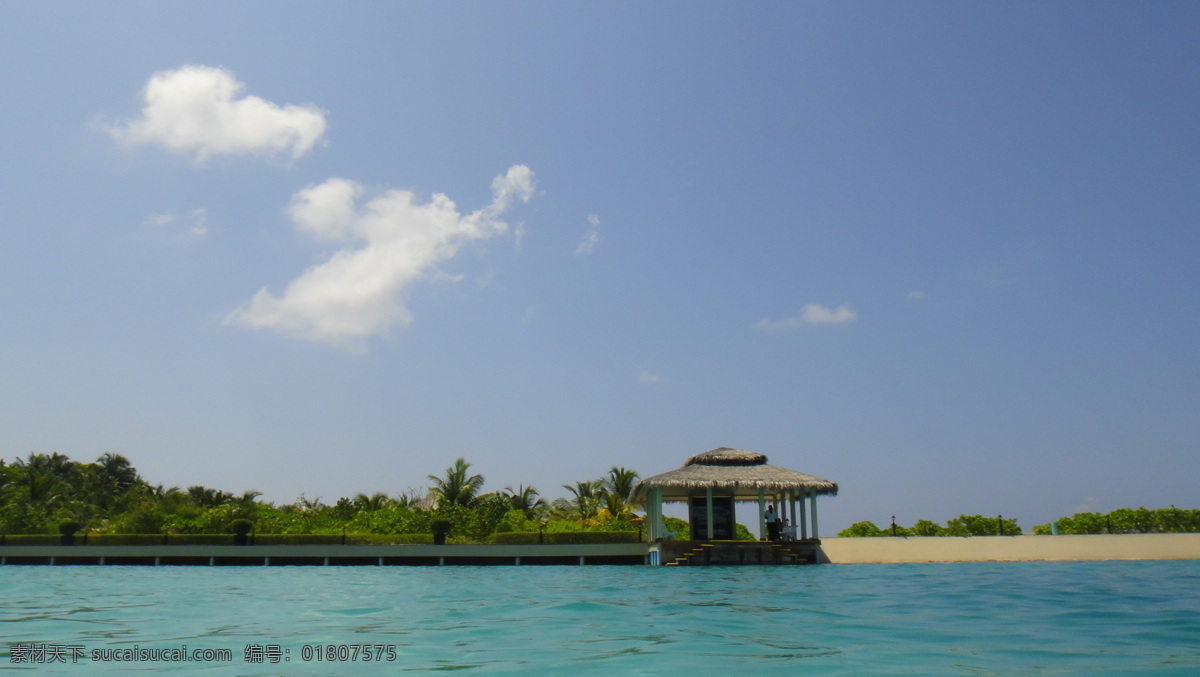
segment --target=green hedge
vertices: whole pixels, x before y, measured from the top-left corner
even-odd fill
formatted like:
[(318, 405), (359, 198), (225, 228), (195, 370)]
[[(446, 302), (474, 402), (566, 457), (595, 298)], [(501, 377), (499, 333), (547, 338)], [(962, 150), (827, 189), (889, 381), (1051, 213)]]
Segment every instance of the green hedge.
[[(169, 536), (162, 534), (88, 534), (86, 545), (159, 545), (177, 542), (169, 539), (178, 539), (182, 536)], [(76, 541), (81, 542), (82, 538)]]
[[(251, 537), (253, 545), (341, 545), (343, 541), (347, 545), (398, 545), (402, 544), (425, 545), (432, 544), (433, 534), (348, 534), (344, 536), (340, 534), (256, 534)], [(502, 545), (565, 544), (603, 544), (640, 542), (638, 532), (622, 531), (605, 532), (593, 531), (589, 532), (510, 532), (493, 534), (487, 542)], [(89, 534), (85, 544), (82, 535), (76, 535), (76, 545), (114, 546), (183, 545), (234, 545), (234, 534)], [(8, 535), (4, 536), (6, 545), (60, 545), (60, 535), (39, 535)], [(469, 540), (453, 539), (457, 544), (469, 544)]]
[(493, 534), (490, 542), (494, 544), (514, 545), (547, 544), (561, 545), (566, 544), (595, 544), (636, 543), (640, 542), (637, 532), (623, 531), (611, 532), (547, 532), (542, 534), (525, 532)]
[(490, 543), (500, 545), (527, 545), (539, 543), (539, 534), (526, 532), (507, 532), (505, 533), (496, 533), (491, 536)]
[(598, 544), (621, 543), (639, 543), (640, 539), (637, 532), (623, 531), (614, 531), (610, 532), (562, 532), (554, 534), (546, 534), (545, 543), (550, 544)]
[[(231, 534), (102, 534), (88, 533), (90, 534), (76, 534), (75, 547), (93, 545), (97, 546), (128, 545), (142, 546), (147, 545), (232, 545), (235, 537)], [(59, 535), (5, 535), (4, 540), (5, 545), (59, 545), (62, 539)]]
[(347, 544), (362, 545), (384, 545), (401, 544), (430, 545), (434, 542), (432, 534), (359, 534), (347, 536)]
[(57, 534), (52, 535), (42, 534), (18, 535), (10, 534), (3, 537), (3, 543), (6, 545), (25, 545), (29, 546), (36, 545), (59, 545), (61, 542), (61, 536)]
[(234, 545), (234, 538), (233, 534), (170, 534), (167, 540), (167, 544), (172, 545)]
[[(253, 537), (253, 544), (258, 545), (338, 545), (343, 544), (343, 535), (339, 534), (258, 534)], [(344, 539), (344, 545), (381, 545), (404, 544), (432, 544), (432, 534), (345, 534)]]
[[(252, 539), (253, 545), (341, 545), (343, 537), (341, 534), (255, 534)], [(347, 536), (347, 543), (350, 537)]]

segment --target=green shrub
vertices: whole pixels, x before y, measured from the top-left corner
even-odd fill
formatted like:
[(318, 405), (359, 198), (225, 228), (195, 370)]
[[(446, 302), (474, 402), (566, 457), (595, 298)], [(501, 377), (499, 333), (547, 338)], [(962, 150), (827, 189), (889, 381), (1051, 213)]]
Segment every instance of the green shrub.
[(917, 521), (910, 529), (911, 534), (917, 536), (930, 537), (945, 536), (945, 528), (940, 525), (929, 520), (922, 519)]
[(232, 533), (239, 536), (244, 536), (250, 533), (254, 526), (254, 523), (250, 520), (242, 518), (232, 520), (231, 527)]
[(429, 545), (433, 543), (432, 534), (357, 534), (355, 535), (347, 535), (346, 545), (397, 545), (401, 544), (424, 545)]
[(4, 545), (25, 545), (29, 546), (38, 545), (59, 545), (61, 542), (61, 535), (33, 534), (8, 534), (4, 536)]
[(521, 532), (505, 532), (493, 534), (488, 542), (499, 545), (524, 545), (551, 544), (555, 545), (572, 544), (592, 544), (635, 543), (639, 540), (636, 532), (622, 531), (577, 531), (575, 532), (547, 532), (543, 533)]
[(871, 521), (861, 521), (851, 525), (851, 526), (838, 533), (838, 537), (877, 537), (890, 535), (890, 532), (885, 532), (881, 530)]
[(255, 545), (338, 545), (342, 543), (342, 536), (338, 534), (255, 534)]
[(436, 518), (430, 521), (430, 531), (434, 534), (447, 534), (453, 529), (453, 523), (450, 519), (444, 518)]
[(621, 531), (605, 532), (561, 532), (544, 534), (544, 544), (599, 544), (622, 543), (634, 543), (639, 542), (636, 532)]
[(79, 532), (82, 526), (79, 522), (69, 520), (58, 523), (58, 530), (61, 536), (69, 537)]
[(523, 532), (498, 532), (491, 536), (490, 541), (492, 544), (503, 545), (532, 545), (539, 544), (539, 533)]
[(1136, 509), (1122, 508), (1106, 514), (1091, 512), (1077, 513), (1069, 517), (1062, 517), (1057, 520), (1060, 534), (1180, 533), (1200, 532), (1200, 510), (1191, 510), (1179, 509), (1172, 506), (1164, 509), (1148, 509), (1141, 507)]
[(1007, 535), (1019, 535), (1023, 532), (1017, 524), (1017, 519), (1003, 519), (999, 517), (987, 517), (979, 515), (961, 515), (956, 518), (947, 521), (946, 535), (963, 537), (968, 536)]
[(234, 537), (230, 534), (170, 534), (167, 541), (171, 545), (232, 545), (234, 542)]
[(137, 546), (152, 545), (162, 545), (164, 542), (164, 534), (89, 534), (88, 541), (88, 545), (133, 545)]
[(663, 516), (662, 520), (667, 531), (673, 533), (676, 540), (690, 540), (690, 526), (687, 521), (679, 518)]

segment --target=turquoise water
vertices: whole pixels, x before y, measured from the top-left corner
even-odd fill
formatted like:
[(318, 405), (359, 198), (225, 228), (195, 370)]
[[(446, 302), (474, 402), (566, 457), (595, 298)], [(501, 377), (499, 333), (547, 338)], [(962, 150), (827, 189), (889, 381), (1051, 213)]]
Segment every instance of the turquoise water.
[[(204, 675), (368, 674), (457, 669), (479, 674), (657, 675), (662, 674), (1014, 674), (1200, 675), (1200, 561), (1168, 562), (1000, 563), (704, 568), (586, 567), (0, 567), (1, 669), (35, 669), (40, 675), (169, 670)], [(101, 662), (91, 658), (96, 650), (170, 650), (186, 645), (188, 650), (229, 650), (232, 659), (203, 662)], [(80, 647), (79, 663), (13, 663), (24, 654), (19, 646)], [(341, 660), (317, 660), (330, 644), (347, 659), (356, 646), (380, 646), (383, 662)]]

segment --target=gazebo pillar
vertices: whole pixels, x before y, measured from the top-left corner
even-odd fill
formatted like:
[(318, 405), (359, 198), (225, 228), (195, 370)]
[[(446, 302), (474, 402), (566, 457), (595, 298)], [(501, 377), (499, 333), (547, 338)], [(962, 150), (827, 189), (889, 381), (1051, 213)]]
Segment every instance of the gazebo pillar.
[(643, 505), (646, 513), (645, 518), (645, 532), (647, 542), (652, 542), (654, 539), (655, 525), (653, 499), (654, 491), (652, 488), (647, 494)]
[(814, 490), (811, 495), (812, 528), (813, 538), (815, 539), (819, 539), (817, 517), (817, 492)]
[(806, 488), (799, 498), (799, 513), (800, 539), (807, 539), (807, 515), (805, 505), (805, 500), (811, 490)]
[(650, 499), (647, 505), (650, 518), (649, 538), (652, 542), (665, 536), (665, 526), (662, 519), (662, 487), (653, 487), (650, 492)]
[(758, 512), (760, 540), (764, 540), (766, 534), (765, 505), (764, 490), (760, 487), (758, 490)]
[[(788, 491), (784, 490), (778, 497), (779, 509), (780, 516), (784, 520), (784, 524), (786, 525), (791, 523), (789, 519)], [(781, 539), (783, 538), (781, 530)]]
[(799, 521), (797, 516), (796, 495), (796, 491), (793, 489), (788, 491), (788, 499), (791, 517), (790, 525), (793, 527), (793, 533), (797, 539), (799, 536)]
[(710, 486), (706, 488), (706, 534), (707, 540), (714, 540), (714, 522), (713, 499), (713, 488)]

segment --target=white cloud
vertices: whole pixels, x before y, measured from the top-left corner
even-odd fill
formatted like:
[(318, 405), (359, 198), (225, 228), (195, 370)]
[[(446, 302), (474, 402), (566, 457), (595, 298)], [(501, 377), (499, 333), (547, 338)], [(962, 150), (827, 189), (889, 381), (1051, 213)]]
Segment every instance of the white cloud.
[(525, 234), (525, 227), (523, 222), (517, 224), (514, 228), (514, 245), (516, 252), (520, 253), (522, 244)]
[(208, 232), (206, 209), (202, 208), (192, 210), (189, 214), (190, 225), (188, 229), (188, 234), (195, 236), (205, 236)]
[(778, 320), (763, 319), (753, 325), (755, 329), (766, 331), (776, 331), (796, 328), (804, 324), (815, 325), (836, 325), (851, 322), (857, 319), (857, 315), (848, 305), (841, 305), (836, 310), (817, 304), (806, 304), (799, 315)]
[(908, 293), (907, 296), (908, 299), (914, 301), (920, 301), (925, 299), (926, 295), (924, 292), (915, 290)]
[(589, 214), (587, 220), (591, 226), (583, 239), (574, 251), (574, 256), (583, 256), (590, 255), (599, 241), (599, 231), (600, 220), (597, 214)]
[(187, 235), (200, 237), (208, 233), (206, 209), (198, 208), (190, 211), (182, 222), (175, 214), (163, 213), (149, 215), (144, 222), (147, 226), (162, 227), (172, 224), (179, 223), (185, 227)]
[(505, 232), (508, 225), (498, 218), (516, 199), (527, 203), (534, 191), (533, 171), (520, 164), (492, 181), (493, 200), (487, 207), (464, 216), (447, 196), (438, 193), (422, 205), (410, 191), (391, 190), (359, 207), (356, 203), (363, 189), (352, 181), (336, 178), (294, 194), (288, 213), (298, 229), (320, 240), (342, 245), (327, 260), (304, 271), (278, 297), (263, 289), (225, 318), (226, 324), (270, 330), (287, 336), (357, 348), (365, 338), (385, 333), (393, 326), (411, 323), (411, 315), (403, 304), (403, 294), (415, 281), (435, 273), (434, 266), (453, 257), (463, 243), (492, 237)]
[(164, 226), (173, 222), (177, 217), (173, 214), (151, 214), (146, 218), (145, 222), (147, 225), (158, 226)]
[(638, 374), (637, 381), (644, 383), (657, 383), (661, 381), (661, 375), (644, 370)]
[(162, 146), (174, 152), (191, 155), (202, 161), (214, 155), (268, 154), (287, 152), (295, 159), (309, 152), (325, 132), (327, 112), (314, 107), (290, 105), (282, 107), (255, 96), (243, 96), (244, 85), (230, 72), (223, 69), (188, 65), (178, 69), (156, 73), (149, 79), (142, 93), (145, 104), (140, 118), (106, 129), (118, 141), (134, 145), (150, 144)]

